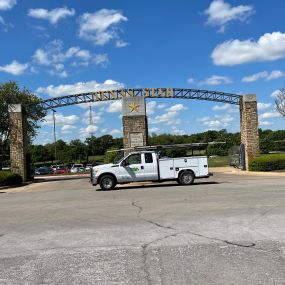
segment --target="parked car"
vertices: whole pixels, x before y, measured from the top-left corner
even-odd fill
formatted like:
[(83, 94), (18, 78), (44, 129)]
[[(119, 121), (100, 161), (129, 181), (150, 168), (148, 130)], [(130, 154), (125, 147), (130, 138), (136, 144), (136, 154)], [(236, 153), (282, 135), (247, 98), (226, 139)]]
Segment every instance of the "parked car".
[(40, 167), (35, 169), (35, 174), (38, 175), (44, 175), (52, 173), (52, 169), (50, 167), (42, 166), (44, 167)]
[(75, 173), (82, 172), (82, 171), (83, 170), (79, 171), (80, 167), (82, 170), (82, 167), (85, 171), (84, 165), (83, 167), (83, 164), (73, 164), (73, 166), (71, 168), (71, 173)]
[(51, 165), (50, 168), (53, 170), (51, 171), (55, 171), (59, 165)]
[(53, 169), (53, 174), (64, 174), (69, 172), (69, 169), (64, 166), (58, 166), (54, 171)]
[(85, 169), (85, 171), (90, 171), (93, 165), (91, 164), (86, 164)]

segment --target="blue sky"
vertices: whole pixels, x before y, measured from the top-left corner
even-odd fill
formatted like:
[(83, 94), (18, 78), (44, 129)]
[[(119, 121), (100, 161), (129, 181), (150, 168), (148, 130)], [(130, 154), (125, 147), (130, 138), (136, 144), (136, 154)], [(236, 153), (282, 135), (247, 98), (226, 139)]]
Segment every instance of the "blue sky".
[[(285, 2), (281, 0), (264, 1), (250, 0), (192, 0), (168, 1), (162, 0), (126, 1), (62, 0), (53, 1), (9, 0), (0, 0), (0, 83), (15, 79), (21, 87), (25, 86), (43, 98), (48, 98), (80, 92), (110, 89), (142, 87), (169, 87), (217, 90), (240, 94), (256, 93), (258, 100), (260, 127), (264, 129), (284, 129), (284, 121), (274, 109), (274, 95), (278, 89), (284, 86), (285, 78), (285, 29), (284, 18)], [(147, 101), (147, 105), (150, 133), (190, 134), (211, 129), (234, 131), (239, 131), (239, 114), (236, 108), (229, 105), (190, 100), (158, 99)], [(97, 103), (92, 106), (94, 126), (88, 126), (88, 116), (89, 106), (74, 106), (57, 109), (57, 137), (68, 141), (77, 138), (84, 140), (92, 129), (95, 136), (110, 134), (117, 137), (121, 135), (121, 105), (119, 100), (113, 102)], [(52, 117), (50, 112), (34, 143), (46, 143), (52, 141)]]

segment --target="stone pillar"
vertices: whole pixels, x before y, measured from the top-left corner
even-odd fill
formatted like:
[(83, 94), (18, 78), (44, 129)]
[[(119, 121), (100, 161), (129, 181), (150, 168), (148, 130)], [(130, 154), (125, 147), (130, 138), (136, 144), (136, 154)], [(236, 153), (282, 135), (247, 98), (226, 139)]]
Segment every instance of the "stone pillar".
[(10, 124), (11, 129), (10, 134), (10, 152), (11, 168), (12, 172), (20, 174), (22, 177), (24, 182), (28, 181), (27, 164), (26, 160), (27, 156), (27, 135), (26, 116), (26, 112), (21, 104), (13, 104), (9, 106)]
[(125, 149), (137, 146), (143, 146), (147, 145), (148, 133), (148, 126), (147, 121), (145, 99), (142, 97), (123, 97), (122, 107), (123, 115), (122, 119), (123, 127), (123, 141)]
[(241, 143), (244, 144), (245, 154), (245, 158), (246, 170), (250, 169), (249, 168), (249, 160), (259, 156), (259, 142), (258, 123), (257, 102), (255, 93), (243, 96), (240, 102), (240, 123), (241, 139)]

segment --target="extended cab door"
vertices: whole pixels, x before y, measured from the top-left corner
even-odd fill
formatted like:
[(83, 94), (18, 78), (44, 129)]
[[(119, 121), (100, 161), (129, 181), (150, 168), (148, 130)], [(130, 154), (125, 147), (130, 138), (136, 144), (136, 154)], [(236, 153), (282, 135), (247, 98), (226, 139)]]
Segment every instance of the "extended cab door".
[(156, 155), (155, 153), (145, 153), (143, 154), (144, 162), (144, 179), (145, 181), (152, 180), (158, 180), (158, 169)]
[(144, 181), (144, 169), (142, 161), (142, 156), (141, 152), (136, 154), (132, 154), (125, 158), (120, 164), (118, 181), (121, 182)]

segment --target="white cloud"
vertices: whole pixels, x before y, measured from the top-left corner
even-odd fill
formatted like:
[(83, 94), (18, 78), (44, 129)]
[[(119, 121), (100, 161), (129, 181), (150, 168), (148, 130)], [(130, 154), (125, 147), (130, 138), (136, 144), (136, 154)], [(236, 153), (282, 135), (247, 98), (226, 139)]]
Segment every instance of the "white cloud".
[(64, 125), (63, 127), (62, 125), (61, 132), (63, 134), (68, 134), (73, 132), (76, 128), (75, 126), (69, 125)]
[(188, 109), (187, 107), (186, 107), (182, 104), (177, 104), (175, 105), (174, 105), (167, 109), (168, 112), (176, 112)]
[(122, 133), (122, 131), (118, 129), (113, 129), (107, 133), (109, 133), (109, 134), (113, 136), (116, 135), (121, 135)]
[(13, 8), (17, 3), (17, 1), (15, 0), (0, 0), (0, 10), (9, 10)]
[(0, 17), (0, 27), (2, 25), (4, 27), (4, 31), (7, 32), (9, 29), (10, 28), (14, 26), (10, 23), (7, 23), (1, 15)]
[(228, 114), (227, 114), (223, 116), (219, 116), (217, 115), (212, 118), (208, 116), (207, 117), (199, 118), (198, 117), (197, 121), (202, 123), (203, 125), (207, 126), (208, 129), (213, 129), (213, 130), (226, 128), (226, 127), (230, 126), (230, 124), (234, 119), (235, 118)]
[[(102, 123), (104, 120), (103, 115), (102, 117), (102, 112), (98, 112), (98, 113), (92, 110), (91, 112), (92, 116), (92, 120), (93, 124), (97, 125), (98, 124)], [(83, 115), (83, 117), (81, 121), (86, 124), (89, 125), (90, 123), (90, 110), (86, 111)]]
[(90, 137), (90, 134), (94, 134), (93, 135), (97, 132), (98, 128), (97, 126), (89, 125), (85, 128), (80, 128), (79, 132), (80, 134), (80, 138), (83, 140), (87, 138), (88, 137)]
[(281, 117), (280, 113), (277, 112), (277, 111), (274, 111), (270, 112), (266, 112), (260, 115), (259, 114), (259, 119), (267, 119)]
[[(72, 125), (73, 125), (78, 122), (79, 118), (77, 115), (72, 115), (64, 116), (63, 114), (59, 113), (55, 113), (55, 121), (57, 126)], [(53, 126), (54, 123), (53, 118), (53, 114), (48, 114), (45, 118), (45, 124), (49, 126)]]
[(33, 57), (36, 61), (38, 64), (43, 65), (49, 65), (51, 63), (49, 59), (48, 58), (48, 53), (41, 49), (38, 49), (33, 56)]
[(173, 118), (177, 116), (179, 114), (176, 112), (167, 112), (167, 113), (160, 115), (153, 117), (155, 118), (150, 118), (149, 120), (150, 124), (157, 124), (170, 122)]
[(273, 122), (265, 121), (259, 121), (259, 126), (269, 126), (273, 125)]
[(54, 69), (53, 69), (48, 72), (50, 75), (57, 76), (61, 78), (65, 78), (68, 77), (68, 73), (67, 72), (65, 69), (64, 65), (60, 63), (56, 63), (58, 64), (54, 64)]
[(66, 77), (67, 75), (64, 64), (69, 62), (69, 65), (73, 67), (86, 67), (90, 64), (94, 64), (106, 67), (109, 62), (108, 55), (106, 54), (91, 54), (89, 50), (83, 49), (77, 46), (73, 46), (66, 50), (64, 50), (63, 46), (63, 42), (60, 40), (54, 40), (44, 47), (36, 50), (33, 56), (34, 63), (40, 66), (48, 66), (53, 68), (51, 70), (49, 67), (49, 73), (52, 75), (57, 75), (60, 77)]
[(229, 77), (225, 76), (214, 75), (210, 77), (205, 79), (205, 80), (199, 82), (199, 85), (215, 85), (228, 84), (232, 83), (232, 81)]
[(156, 127), (153, 127), (149, 129), (149, 132), (150, 134), (157, 133), (161, 130), (160, 129)]
[(259, 102), (258, 104), (257, 102), (257, 107), (259, 111), (271, 108), (272, 106), (272, 104), (270, 103), (263, 103)]
[(194, 84), (195, 80), (194, 78), (188, 78), (187, 81), (188, 84)]
[(256, 73), (249, 76), (244, 77), (242, 78), (242, 82), (253, 82), (264, 79), (267, 81), (280, 78), (285, 76), (285, 73), (279, 70), (274, 70), (270, 73), (266, 71)]
[(4, 25), (5, 27), (6, 25), (6, 23), (3, 17), (0, 16), (0, 24)]
[(228, 104), (225, 104), (221, 105), (217, 105), (213, 106), (212, 110), (215, 111), (220, 111), (232, 109), (230, 108), (232, 107)]
[(266, 79), (266, 80), (270, 80), (277, 79), (283, 77), (285, 77), (285, 73), (279, 70), (275, 70), (271, 72)]
[(0, 66), (0, 72), (5, 72), (17, 76), (15, 75), (20, 75), (22, 74), (28, 69), (29, 65), (27, 63), (23, 64), (22, 64), (15, 60), (14, 59), (11, 63), (3, 66)]
[(28, 16), (35, 18), (40, 19), (48, 20), (51, 24), (55, 24), (60, 20), (67, 17), (76, 15), (75, 14), (75, 10), (71, 8), (72, 9), (66, 8), (68, 7), (64, 7), (60, 8), (56, 8), (52, 10), (48, 11), (50, 10), (40, 8), (38, 9), (29, 9), (28, 12)]
[(125, 47), (130, 44), (120, 39), (116, 41), (116, 47), (119, 48)]
[[(41, 87), (37, 88), (36, 93), (41, 94), (45, 94), (51, 97), (57, 97), (67, 95), (85, 93), (98, 91), (105, 90), (113, 90), (120, 89), (124, 88), (124, 84), (110, 79), (108, 80), (107, 80), (103, 83), (99, 83), (96, 81), (79, 82), (72, 84), (62, 84), (57, 86), (51, 85), (50, 85), (46, 87)], [(89, 104), (87, 107), (89, 108)]]
[[(120, 11), (114, 10), (103, 9), (93, 13), (84, 13), (80, 18), (79, 22), (80, 26), (79, 33), (79, 37), (86, 40), (91, 41), (96, 45), (100, 45), (103, 46), (115, 38), (117, 42), (117, 46), (120, 39), (118, 33), (118, 29), (117, 27), (120, 23), (128, 20)], [(124, 42), (119, 42), (119, 46), (121, 44)]]
[(186, 133), (184, 130), (176, 128), (177, 127), (172, 127), (171, 129), (171, 133), (175, 135), (185, 135)]
[(280, 94), (280, 90), (276, 90), (271, 93), (271, 97), (275, 98)]
[(109, 59), (107, 54), (96, 54), (93, 58), (93, 62), (97, 65), (101, 65), (102, 67), (106, 67), (108, 65), (109, 61)]
[(121, 100), (117, 100), (112, 102), (111, 102), (107, 108), (106, 111), (109, 113), (121, 112), (122, 110), (122, 104)]
[(181, 104), (176, 104), (166, 110), (167, 112), (161, 115), (158, 115), (153, 118), (150, 118), (149, 121), (150, 124), (159, 124), (163, 123), (167, 125), (176, 125), (181, 124), (181, 119), (177, 118), (177, 115), (178, 117), (180, 111), (188, 109)]
[(151, 101), (147, 103), (146, 108), (147, 115), (151, 115), (154, 114), (155, 108), (157, 104), (155, 101)]
[[(171, 126), (176, 125), (180, 125), (182, 122), (183, 121), (179, 118), (172, 118), (174, 119), (170, 119), (170, 120), (166, 122), (166, 125), (170, 125)], [(184, 122), (185, 124), (185, 121)]]
[(212, 1), (209, 7), (205, 12), (204, 10), (204, 14), (208, 16), (208, 18), (206, 24), (219, 27), (219, 32), (224, 32), (226, 28), (227, 24), (228, 24), (233, 21), (237, 21), (244, 22), (254, 13), (254, 10), (252, 6), (245, 5), (241, 5), (233, 7), (228, 3), (223, 0), (216, 0)]
[(159, 109), (163, 109), (167, 107), (168, 105), (164, 103), (160, 103), (157, 107)]
[(285, 57), (285, 34), (280, 32), (274, 32), (272, 33), (267, 33), (262, 36), (256, 41), (250, 39), (241, 41), (237, 39), (228, 41), (218, 45), (213, 51), (211, 55), (213, 61), (215, 65), (220, 65), (231, 66), (235, 65), (248, 63), (252, 62), (269, 61), (280, 59)]
[(268, 72), (267, 71), (263, 71), (263, 72), (256, 73), (252, 75), (248, 76), (242, 78), (242, 82), (253, 82), (263, 79), (267, 78), (268, 74)]
[(205, 122), (210, 120), (210, 117), (208, 116), (204, 116), (206, 117), (198, 118), (197, 121), (200, 122)]

